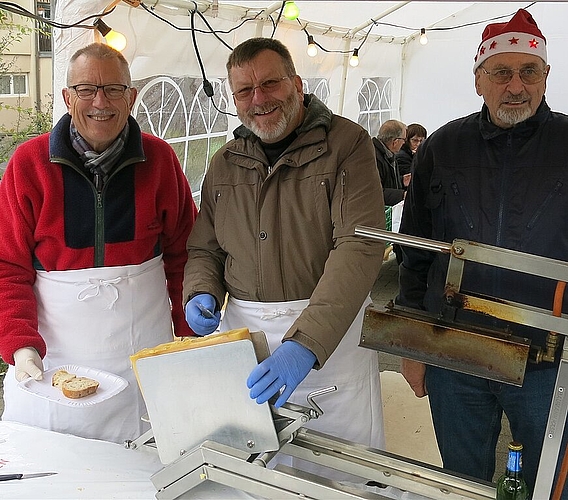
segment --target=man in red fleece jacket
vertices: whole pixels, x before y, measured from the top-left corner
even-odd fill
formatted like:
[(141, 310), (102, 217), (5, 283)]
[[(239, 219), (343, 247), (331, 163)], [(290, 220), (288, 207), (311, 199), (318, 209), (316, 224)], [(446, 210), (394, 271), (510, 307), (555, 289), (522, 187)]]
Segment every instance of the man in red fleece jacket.
[[(137, 96), (132, 86), (128, 63), (120, 53), (103, 44), (94, 43), (79, 50), (71, 57), (63, 96), (68, 110), (51, 132), (26, 142), (14, 152), (0, 186), (0, 356), (11, 365), (4, 381), (5, 412), (1, 418), (86, 437), (119, 442), (137, 437), (147, 429), (140, 419), (146, 410), (130, 366), (129, 355), (141, 349), (172, 340), (172, 322), (177, 336), (191, 335), (182, 310), (182, 280), (187, 254), (184, 246), (197, 214), (189, 185), (172, 148), (160, 139), (142, 132), (130, 112)], [(107, 371), (125, 378), (130, 384), (118, 394), (95, 405), (70, 406), (33, 395), (51, 384), (51, 372), (63, 366), (79, 375), (85, 372), (102, 382)], [(16, 386), (24, 383), (25, 392)]]

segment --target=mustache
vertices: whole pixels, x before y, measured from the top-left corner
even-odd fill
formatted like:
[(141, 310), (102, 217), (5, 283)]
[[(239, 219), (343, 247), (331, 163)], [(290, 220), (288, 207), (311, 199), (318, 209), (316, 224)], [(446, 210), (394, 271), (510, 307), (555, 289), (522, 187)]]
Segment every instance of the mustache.
[(262, 114), (270, 112), (277, 108), (281, 106), (281, 103), (273, 102), (271, 103), (267, 103), (263, 105), (259, 106), (255, 106), (248, 111), (249, 116), (253, 116), (257, 114)]
[(506, 96), (501, 99), (501, 103), (505, 103), (506, 104), (510, 103), (514, 104), (517, 103), (521, 103), (530, 100), (529, 96), (524, 94), (519, 94), (521, 95), (510, 95)]

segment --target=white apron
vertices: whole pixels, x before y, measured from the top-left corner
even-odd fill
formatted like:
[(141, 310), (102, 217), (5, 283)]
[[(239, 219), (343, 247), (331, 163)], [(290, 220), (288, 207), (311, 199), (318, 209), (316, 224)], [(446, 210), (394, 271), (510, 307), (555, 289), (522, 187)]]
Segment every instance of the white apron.
[(131, 367), (129, 356), (141, 349), (173, 340), (171, 313), (162, 258), (159, 256), (140, 265), (95, 268), (65, 271), (38, 272), (34, 287), (38, 303), (38, 329), (47, 344), (47, 353), (43, 361), (45, 371), (68, 363), (107, 371), (125, 378), (129, 386), (117, 395), (95, 405), (79, 407), (64, 406), (28, 393), (17, 387), (13, 365), (9, 369), (4, 381), (5, 409), (2, 418), (59, 432), (120, 443), (127, 439), (135, 439), (150, 427), (139, 419), (147, 412)]
[[(307, 423), (305, 427), (370, 447), (384, 449), (385, 444), (381, 395), (378, 361), (378, 352), (358, 347), (365, 308), (372, 302), (368, 298), (342, 340), (322, 369), (312, 370), (290, 397), (288, 401), (308, 407), (306, 396), (315, 390), (336, 385), (338, 390), (320, 397), (316, 401), (325, 414)], [(283, 302), (253, 302), (240, 300), (230, 297), (220, 327), (221, 331), (245, 327), (252, 331), (263, 331), (266, 335), (271, 353), (279, 346), (284, 335), (310, 301), (302, 300)], [(325, 468), (300, 459), (288, 458), (279, 460), (300, 469), (340, 481), (358, 481), (355, 476)]]

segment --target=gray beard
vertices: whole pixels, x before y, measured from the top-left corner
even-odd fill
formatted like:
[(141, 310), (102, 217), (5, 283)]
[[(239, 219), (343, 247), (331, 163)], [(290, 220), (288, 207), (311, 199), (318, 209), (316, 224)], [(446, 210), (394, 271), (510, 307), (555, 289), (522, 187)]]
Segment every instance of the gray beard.
[(509, 110), (498, 108), (496, 115), (499, 120), (509, 125), (515, 125), (522, 122), (526, 120), (532, 116), (532, 111), (530, 107), (527, 107), (523, 109), (513, 110)]
[(252, 117), (246, 116), (240, 117), (242, 123), (254, 133), (258, 137), (263, 141), (272, 141), (282, 137), (289, 123), (299, 115), (301, 103), (295, 94), (291, 94), (290, 98), (285, 101), (282, 107), (283, 112), (283, 116), (273, 125), (269, 129), (258, 127)]

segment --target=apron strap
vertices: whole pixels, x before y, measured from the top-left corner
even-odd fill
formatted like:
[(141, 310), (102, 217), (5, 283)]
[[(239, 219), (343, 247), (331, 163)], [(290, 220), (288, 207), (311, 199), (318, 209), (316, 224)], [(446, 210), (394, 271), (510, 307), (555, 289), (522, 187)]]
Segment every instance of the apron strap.
[(110, 292), (112, 299), (106, 307), (109, 310), (113, 308), (119, 297), (118, 287), (114, 286), (122, 281), (122, 277), (118, 277), (114, 279), (97, 279), (91, 278), (84, 289), (79, 292), (76, 298), (80, 301), (84, 301), (97, 296), (101, 294), (101, 288)]

